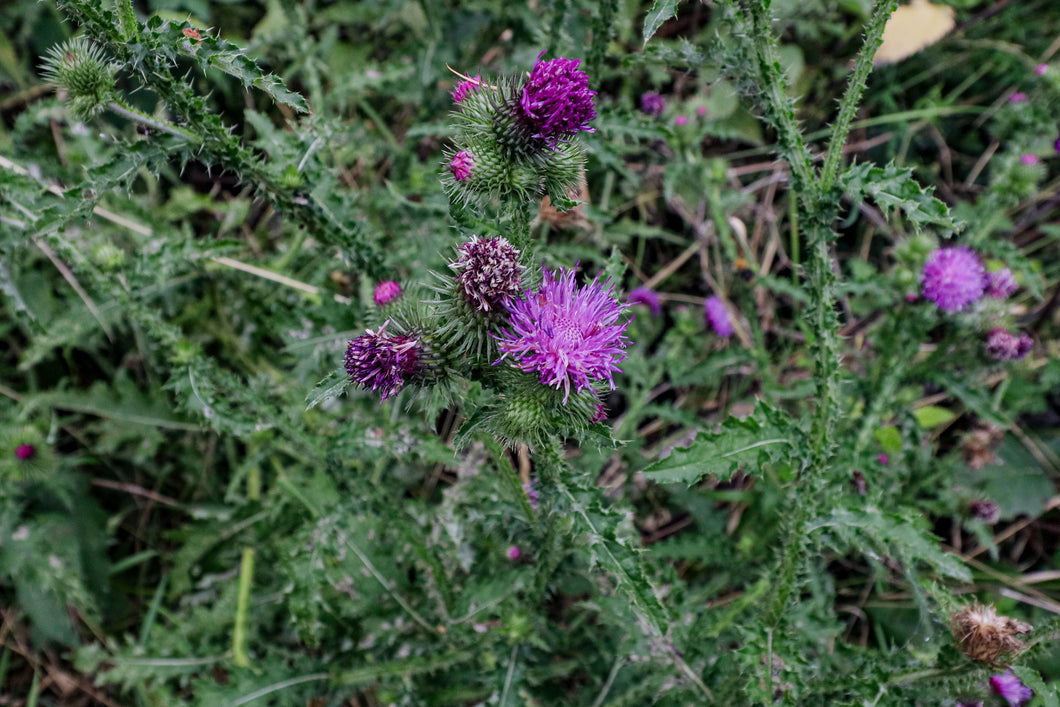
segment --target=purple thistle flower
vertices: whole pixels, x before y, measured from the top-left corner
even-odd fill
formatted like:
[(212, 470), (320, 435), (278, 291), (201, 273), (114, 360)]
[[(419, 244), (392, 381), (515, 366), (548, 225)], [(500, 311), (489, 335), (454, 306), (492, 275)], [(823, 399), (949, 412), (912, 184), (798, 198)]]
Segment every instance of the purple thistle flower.
[(990, 677), (989, 684), (993, 692), (1007, 701), (1011, 707), (1018, 707), (1033, 697), (1033, 691), (1022, 683), (1018, 677), (1009, 670), (1004, 673)]
[(521, 289), (522, 268), (519, 261), (520, 252), (504, 237), (480, 239), (476, 236), (458, 247), (458, 259), (449, 266), (459, 272), (456, 280), (467, 302), (478, 312), (487, 313), (498, 309), (506, 298), (519, 296)]
[(1021, 360), (1029, 353), (1033, 346), (1033, 341), (1030, 336), (1024, 333), (1017, 335), (1002, 328), (994, 328), (988, 334), (985, 345), (986, 351), (990, 357), (1000, 361), (1011, 360)]
[(939, 308), (948, 313), (956, 312), (977, 301), (982, 297), (986, 287), (986, 279), (985, 270), (978, 256), (966, 245), (935, 250), (929, 256), (922, 273), (923, 293), (925, 298), (935, 303)]
[(30, 444), (21, 444), (16, 447), (15, 454), (16, 458), (22, 461), (27, 461), (33, 458), (36, 454), (36, 450), (34, 446)]
[(679, 115), (674, 118), (674, 124), (677, 126), (685, 126), (688, 122), (688, 117), (684, 115)]
[(666, 105), (665, 98), (656, 92), (644, 92), (640, 98), (640, 103), (641, 111), (647, 115), (652, 116), (659, 116), (664, 112)]
[(697, 116), (701, 117), (705, 117), (707, 113), (707, 107), (702, 105), (696, 108)]
[(1023, 154), (1020, 158), (1021, 164), (1031, 166), (1039, 164), (1039, 158), (1032, 154)]
[(705, 315), (708, 322), (718, 336), (723, 338), (727, 338), (733, 334), (733, 328), (728, 311), (720, 297), (713, 295), (705, 299), (704, 304)]
[(590, 90), (588, 74), (578, 69), (581, 60), (558, 58), (542, 62), (540, 56), (523, 88), (518, 107), (521, 120), (532, 132), (532, 137), (544, 139), (553, 146), (559, 141), (571, 137), (579, 131), (595, 132), (589, 124), (596, 116), (594, 101), (595, 91)]
[(471, 175), (474, 164), (473, 156), (471, 152), (467, 150), (461, 150), (455, 154), (450, 163), (449, 168), (455, 180), (461, 182), (467, 180)]
[(373, 295), (374, 302), (379, 306), (384, 306), (393, 302), (400, 298), (402, 294), (402, 288), (397, 282), (388, 280), (380, 283), (375, 287)]
[(1015, 279), (1012, 271), (1008, 268), (1004, 268), (987, 274), (987, 284), (986, 295), (993, 298), (1004, 299), (1016, 292), (1019, 286)]
[(466, 98), (468, 94), (476, 90), (482, 85), (481, 76), (477, 74), (475, 77), (467, 79), (458, 84), (451, 92), (454, 103), (459, 104)]
[(515, 560), (519, 558), (521, 554), (521, 552), (518, 546), (510, 546), (507, 551), (507, 556), (509, 560)]
[(889, 456), (885, 453), (880, 453), (878, 456), (878, 460), (880, 464), (886, 466), (889, 462)]
[(648, 307), (652, 316), (658, 317), (661, 313), (661, 307), (658, 295), (646, 286), (638, 286), (632, 290), (628, 296), (627, 301), (630, 304), (642, 304)]
[(365, 389), (380, 393), (382, 401), (400, 392), (407, 379), (418, 373), (423, 346), (420, 341), (410, 336), (392, 336), (385, 331), (388, 321), (375, 332), (369, 330), (363, 335), (349, 342), (345, 358), (345, 366), (351, 381), (358, 384)]
[(587, 286), (576, 287), (574, 270), (562, 269), (557, 274), (544, 267), (542, 284), (536, 292), (527, 291), (522, 299), (505, 301), (504, 306), (509, 313), (509, 328), (503, 329), (498, 346), (503, 355), (494, 365), (510, 355), (519, 370), (538, 372), (541, 384), (564, 389), (563, 404), (568, 401), (572, 386), (577, 391), (590, 387), (592, 380), (606, 380), (614, 390), (613, 372), (622, 372), (616, 365), (626, 357), (624, 350), (630, 341), (623, 334), (630, 321), (618, 322), (627, 306), (617, 303), (612, 296), (613, 284), (609, 281), (600, 282), (599, 275)]
[(1007, 101), (1010, 103), (1017, 103), (1026, 102), (1028, 98), (1027, 94), (1022, 92), (1016, 92), (1011, 94)]
[(1042, 76), (1047, 72), (1049, 68), (1047, 64), (1040, 64), (1036, 66), (1035, 72), (1037, 76)]

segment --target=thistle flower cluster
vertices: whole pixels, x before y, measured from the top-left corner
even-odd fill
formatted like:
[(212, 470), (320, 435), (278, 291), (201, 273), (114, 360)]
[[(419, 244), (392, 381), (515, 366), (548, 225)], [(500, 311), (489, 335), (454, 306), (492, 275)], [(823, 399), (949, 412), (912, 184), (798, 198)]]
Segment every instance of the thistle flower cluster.
[(595, 92), (589, 88), (589, 77), (579, 68), (581, 60), (560, 58), (544, 61), (540, 57), (528, 77), (487, 81), (478, 76), (468, 77), (452, 91), (455, 109), (453, 115), (457, 132), (452, 149), (446, 153), (443, 179), (450, 196), (465, 204), (497, 198), (528, 202), (548, 196), (556, 203), (567, 203), (567, 191), (576, 187), (584, 166), (584, 152), (573, 139), (579, 132), (593, 132), (590, 124), (595, 117)]

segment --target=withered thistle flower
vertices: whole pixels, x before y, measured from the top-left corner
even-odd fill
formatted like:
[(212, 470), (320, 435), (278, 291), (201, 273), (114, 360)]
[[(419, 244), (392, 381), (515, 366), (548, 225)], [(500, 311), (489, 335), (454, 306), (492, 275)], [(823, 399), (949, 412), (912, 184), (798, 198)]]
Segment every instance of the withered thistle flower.
[(1023, 648), (1024, 643), (1017, 635), (1030, 633), (1034, 630), (1031, 625), (1006, 616), (999, 616), (993, 605), (982, 605), (976, 602), (951, 616), (950, 626), (958, 649), (974, 661), (996, 665), (1003, 657), (1016, 653)]
[(481, 239), (476, 236), (458, 246), (458, 259), (449, 266), (458, 273), (456, 280), (465, 300), (476, 312), (487, 313), (498, 310), (505, 299), (518, 296), (522, 289), (521, 283), (522, 267), (519, 260), (520, 252), (506, 239), (502, 237)]
[(379, 392), (383, 401), (399, 392), (408, 380), (416, 375), (421, 365), (422, 343), (414, 337), (391, 335), (384, 330), (389, 322), (384, 324), (376, 331), (368, 330), (365, 334), (349, 342), (345, 358), (345, 366), (351, 381), (370, 391)]

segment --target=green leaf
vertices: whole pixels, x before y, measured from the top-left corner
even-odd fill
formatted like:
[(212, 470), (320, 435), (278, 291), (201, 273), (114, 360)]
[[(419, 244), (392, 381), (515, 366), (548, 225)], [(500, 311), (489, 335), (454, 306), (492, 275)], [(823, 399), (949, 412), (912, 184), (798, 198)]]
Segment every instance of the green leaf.
[(839, 181), (840, 186), (856, 205), (869, 198), (883, 209), (898, 208), (917, 232), (927, 225), (939, 227), (947, 235), (963, 228), (963, 224), (955, 221), (947, 205), (932, 195), (932, 189), (921, 186), (912, 175), (912, 170), (899, 168), (892, 162), (882, 168), (870, 163), (855, 164), (844, 172)]
[(654, 35), (662, 24), (669, 19), (676, 16), (678, 3), (678, 0), (656, 0), (652, 7), (648, 12), (644, 22), (643, 39), (645, 46)]
[(778, 411), (760, 402), (752, 415), (743, 419), (729, 417), (718, 432), (700, 434), (690, 446), (674, 450), (669, 456), (650, 465), (643, 472), (647, 478), (660, 483), (679, 483), (694, 484), (705, 475), (712, 475), (722, 480), (728, 479), (743, 465), (753, 466), (769, 461), (777, 462), (790, 452), (801, 435), (801, 431)]
[(888, 426), (875, 430), (874, 435), (875, 439), (881, 444), (882, 450), (888, 454), (896, 454), (901, 450), (902, 440), (900, 431), (895, 426)]
[(915, 410), (913, 413), (919, 425), (925, 429), (929, 429), (949, 422), (955, 418), (956, 414), (949, 409), (930, 405)]
[(306, 396), (306, 411), (342, 394), (349, 383), (349, 378), (344, 368), (340, 368), (330, 374), (318, 383), (310, 393)]

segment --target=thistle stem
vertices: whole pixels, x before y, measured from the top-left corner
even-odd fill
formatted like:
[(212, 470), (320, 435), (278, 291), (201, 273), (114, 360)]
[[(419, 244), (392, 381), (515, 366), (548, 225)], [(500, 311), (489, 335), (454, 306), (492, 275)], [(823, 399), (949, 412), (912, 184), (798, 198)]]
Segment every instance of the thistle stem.
[(202, 139), (196, 134), (163, 121), (151, 117), (131, 107), (115, 101), (107, 102), (107, 108), (113, 112), (125, 118), (143, 125), (149, 128), (188, 140), (190, 142), (201, 143)]

